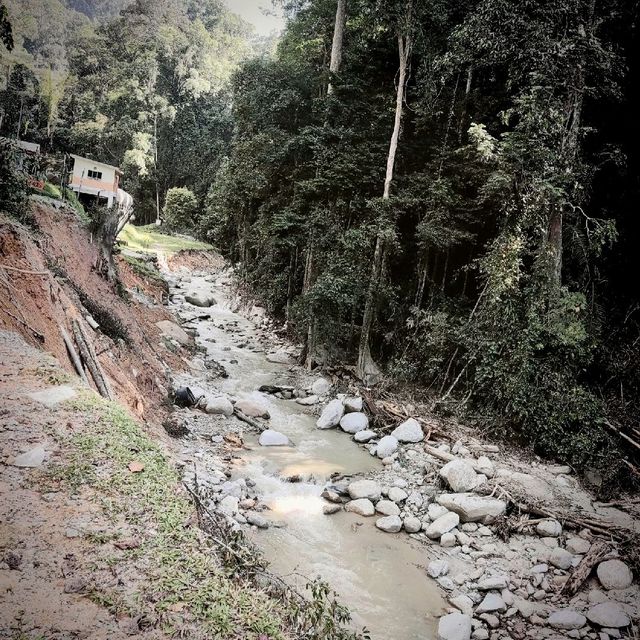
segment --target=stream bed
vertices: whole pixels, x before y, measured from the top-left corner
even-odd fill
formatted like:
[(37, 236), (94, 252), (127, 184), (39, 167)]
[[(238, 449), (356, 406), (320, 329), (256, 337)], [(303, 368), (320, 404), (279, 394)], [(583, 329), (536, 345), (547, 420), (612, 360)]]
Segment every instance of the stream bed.
[[(262, 349), (257, 348), (256, 327), (252, 322), (233, 311), (228, 286), (224, 279), (193, 275), (183, 288), (171, 290), (176, 294), (193, 293), (212, 296), (217, 303), (206, 310), (210, 318), (197, 318), (202, 310), (184, 301), (182, 295), (176, 295), (170, 306), (198, 332), (197, 343), (205, 348), (209, 357), (225, 366), (229, 378), (216, 380), (218, 390), (238, 399), (251, 398), (269, 410), (269, 427), (287, 435), (294, 447), (263, 447), (258, 444), (258, 435), (246, 428), (244, 437), (247, 448), (240, 451), (241, 463), (233, 466), (233, 478), (251, 479), (260, 498), (271, 509), (263, 514), (277, 526), (250, 532), (250, 536), (277, 573), (302, 590), (307, 580), (318, 576), (329, 583), (352, 613), (355, 628), (366, 626), (374, 640), (427, 640), (436, 637), (436, 624), (446, 605), (435, 583), (427, 577), (425, 570), (428, 559), (425, 548), (404, 533), (394, 534), (384, 533), (375, 527), (375, 516), (369, 518), (343, 511), (330, 515), (323, 514), (322, 490), (333, 472), (349, 475), (368, 474), (380, 468), (381, 462), (339, 429), (319, 430), (307, 407), (257, 391), (261, 385), (276, 383), (290, 366), (270, 362)], [(300, 475), (301, 482), (287, 482), (286, 477)]]

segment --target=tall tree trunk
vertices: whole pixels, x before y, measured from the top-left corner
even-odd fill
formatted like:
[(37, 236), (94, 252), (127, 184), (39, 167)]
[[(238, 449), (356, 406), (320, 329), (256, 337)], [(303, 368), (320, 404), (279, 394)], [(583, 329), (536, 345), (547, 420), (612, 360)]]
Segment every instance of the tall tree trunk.
[[(365, 304), (359, 347), (356, 375), (367, 384), (375, 383), (379, 375), (379, 371), (370, 354), (370, 336), (382, 271), (384, 248), (384, 236), (378, 231)], [(390, 197), (390, 189), (393, 178), (397, 150), (402, 120), (407, 68), (411, 45), (410, 36), (403, 36), (401, 33), (398, 37), (399, 65), (394, 126), (389, 146), (383, 194), (383, 199), (387, 201)]]
[[(346, 0), (337, 0), (337, 5), (331, 54), (329, 70), (332, 75), (338, 73), (341, 67), (343, 38), (346, 21)], [(327, 88), (327, 94), (330, 95), (333, 93), (333, 86), (330, 79)]]

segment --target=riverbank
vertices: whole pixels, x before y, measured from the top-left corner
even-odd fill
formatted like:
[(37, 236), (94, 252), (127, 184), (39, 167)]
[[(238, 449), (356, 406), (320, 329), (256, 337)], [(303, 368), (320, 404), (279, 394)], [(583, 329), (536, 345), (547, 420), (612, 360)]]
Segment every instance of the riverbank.
[[(259, 545), (264, 546), (277, 565), (284, 546), (293, 561), (280, 563), (286, 573), (300, 566), (322, 567), (327, 575), (334, 569), (345, 569), (337, 553), (327, 558), (322, 547), (314, 549), (309, 529), (294, 546), (282, 536), (257, 532), (291, 528), (293, 522), (345, 518), (355, 537), (386, 530), (390, 540), (416, 544), (421, 557), (422, 580), (439, 584), (440, 595), (421, 600), (421, 630), (410, 624), (416, 617), (397, 610), (396, 601), (415, 592), (415, 583), (404, 571), (405, 583), (395, 582), (391, 574), (377, 578), (388, 581), (384, 614), (396, 638), (617, 637), (638, 617), (638, 585), (631, 584), (631, 570), (617, 555), (625, 550), (621, 543), (634, 538), (639, 530), (634, 500), (620, 501), (629, 511), (596, 502), (567, 468), (505, 453), (498, 447), (473, 438), (466, 430), (453, 431), (430, 416), (398, 416), (384, 432), (368, 429), (372, 402), (368, 395), (360, 409), (357, 396), (344, 402), (356, 390), (348, 379), (313, 377), (293, 364), (296, 348), (283, 342), (259, 308), (249, 310), (246, 319), (231, 309), (241, 308), (232, 296), (228, 277), (189, 273), (187, 269), (172, 282), (172, 304), (216, 363), (228, 368), (231, 381), (219, 381), (206, 389), (198, 389), (201, 378), (181, 378), (176, 385), (192, 384), (199, 393), (207, 394), (211, 412), (225, 400), (248, 412), (259, 430), (269, 428), (270, 438), (281, 434), (295, 447), (264, 447), (245, 425), (235, 430), (239, 452), (218, 470), (231, 471), (233, 481), (211, 482), (209, 504), (238, 526), (253, 528)], [(309, 451), (305, 440), (323, 438), (327, 432), (340, 438), (329, 455), (317, 455), (317, 446)], [(185, 294), (210, 295), (216, 302), (205, 313), (185, 305)], [(447, 599), (453, 614), (441, 619), (438, 633), (425, 619), (442, 614), (441, 596)], [(342, 463), (345, 453), (356, 458), (355, 449), (365, 450), (369, 460), (350, 468)], [(346, 604), (356, 610), (365, 605), (345, 587)], [(353, 576), (346, 579), (333, 570), (333, 586), (353, 585)], [(305, 423), (302, 434), (280, 405), (293, 407), (294, 423)], [(282, 481), (293, 477), (300, 489), (284, 490)], [(297, 516), (282, 521), (282, 503)], [(304, 552), (311, 547), (319, 562), (314, 563)], [(333, 428), (317, 430), (316, 421)], [(273, 363), (270, 371), (265, 371), (263, 361)], [(238, 421), (219, 418), (222, 425)], [(403, 566), (404, 558), (398, 553), (398, 565)], [(371, 482), (358, 485), (359, 477)], [(391, 558), (397, 550), (387, 549)]]

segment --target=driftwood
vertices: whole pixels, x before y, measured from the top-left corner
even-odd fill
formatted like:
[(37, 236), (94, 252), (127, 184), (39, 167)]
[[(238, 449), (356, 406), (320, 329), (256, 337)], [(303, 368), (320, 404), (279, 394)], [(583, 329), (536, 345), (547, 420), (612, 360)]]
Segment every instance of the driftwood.
[(610, 546), (602, 541), (597, 541), (591, 547), (580, 563), (576, 568), (567, 582), (566, 582), (561, 591), (570, 595), (574, 595), (582, 586), (589, 576), (592, 570), (610, 551)]
[(0, 264), (0, 268), (17, 272), (25, 274), (43, 276), (47, 276), (51, 275), (49, 271), (38, 271), (22, 269), (14, 267), (9, 266), (4, 264)]
[(240, 420), (244, 422), (262, 432), (268, 429), (267, 425), (262, 425), (262, 424), (250, 417), (240, 410), (234, 406), (234, 415)]
[(83, 360), (90, 372), (98, 390), (101, 396), (108, 399), (112, 398), (108, 385), (96, 356), (89, 341), (88, 341), (79, 321), (73, 320), (72, 324), (74, 336)]
[(83, 381), (88, 385), (88, 380), (81, 361), (69, 336), (65, 328), (61, 325), (59, 325), (59, 329), (71, 360), (78, 374)]
[[(457, 458), (455, 455), (442, 451), (431, 446), (425, 443), (424, 446), (424, 450), (429, 454), (439, 459), (444, 462), (449, 462)], [(465, 458), (465, 462), (468, 462), (473, 468), (476, 472), (482, 474), (484, 472), (480, 466), (478, 466), (476, 462)]]
[(30, 331), (37, 340), (42, 343), (45, 341), (45, 336), (31, 326), (25, 321), (19, 318), (15, 315), (6, 309), (2, 309), (2, 313), (4, 313), (10, 317)]

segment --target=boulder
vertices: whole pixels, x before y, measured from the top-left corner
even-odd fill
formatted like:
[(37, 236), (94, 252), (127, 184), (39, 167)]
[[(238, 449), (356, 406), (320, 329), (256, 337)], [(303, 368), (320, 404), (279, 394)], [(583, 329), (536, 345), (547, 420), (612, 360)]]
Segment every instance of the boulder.
[(587, 611), (586, 616), (588, 620), (592, 623), (602, 627), (616, 628), (620, 628), (629, 626), (630, 620), (628, 616), (622, 609), (618, 603), (612, 602), (603, 602), (592, 607)]
[(427, 566), (427, 574), (431, 577), (435, 579), (441, 576), (448, 574), (449, 570), (449, 563), (445, 560), (435, 560), (430, 562)]
[(266, 529), (269, 527), (269, 523), (267, 519), (263, 516), (255, 511), (248, 511), (245, 515), (246, 519), (248, 523), (261, 529)]
[(355, 412), (362, 412), (363, 406), (363, 399), (360, 397), (346, 397), (343, 402), (346, 413)]
[(341, 419), (339, 424), (342, 430), (348, 433), (355, 434), (368, 428), (369, 424), (368, 418), (364, 413), (356, 412), (352, 412), (344, 415)]
[(477, 589), (481, 591), (500, 590), (505, 589), (509, 582), (508, 576), (504, 575), (497, 575), (484, 578), (477, 583)]
[(326, 405), (317, 421), (317, 427), (320, 429), (326, 429), (336, 427), (340, 422), (344, 414), (344, 407), (341, 401), (335, 398)]
[(569, 552), (573, 554), (582, 555), (587, 553), (591, 547), (591, 543), (583, 538), (577, 537), (573, 537), (568, 540), (565, 547)]
[(476, 614), (496, 612), (503, 612), (508, 608), (500, 594), (491, 592), (486, 594), (486, 595), (476, 609)]
[(488, 478), (492, 478), (495, 474), (495, 468), (492, 461), (486, 456), (481, 456), (477, 459), (475, 467), (476, 471), (484, 475)]
[(364, 516), (372, 516), (375, 512), (373, 503), (369, 499), (365, 498), (360, 498), (348, 502), (345, 506), (345, 511), (353, 512), (359, 515)]
[(204, 407), (205, 412), (209, 414), (231, 416), (233, 413), (234, 409), (233, 405), (228, 398), (224, 396), (212, 397), (207, 396), (205, 399), (206, 403)]
[(572, 565), (574, 556), (566, 550), (559, 547), (555, 547), (551, 552), (549, 556), (549, 563), (558, 568), (559, 569), (565, 570), (569, 569)]
[(238, 512), (238, 508), (239, 500), (236, 496), (228, 495), (222, 499), (218, 505), (218, 510), (225, 515), (229, 516), (233, 516)]
[(41, 466), (44, 461), (46, 453), (43, 446), (38, 446), (18, 456), (13, 460), (13, 466), (25, 468), (35, 468)]
[(433, 521), (437, 520), (438, 518), (447, 513), (448, 513), (448, 509), (436, 503), (430, 503), (427, 508), (427, 514), (430, 520)]
[(294, 402), (303, 406), (312, 406), (318, 403), (319, 399), (318, 395), (312, 395), (302, 398), (297, 398)]
[(633, 581), (633, 575), (631, 570), (625, 563), (618, 559), (611, 559), (600, 563), (597, 568), (597, 575), (600, 582), (606, 590), (617, 589), (624, 589), (630, 587)]
[(562, 526), (560, 522), (554, 519), (544, 519), (536, 525), (536, 531), (540, 536), (545, 537), (557, 537), (561, 535), (562, 531)]
[(424, 438), (424, 434), (420, 425), (415, 419), (410, 418), (398, 426), (391, 434), (394, 437), (400, 442), (405, 443), (414, 443), (421, 442)]
[(352, 499), (367, 498), (373, 501), (379, 500), (381, 495), (381, 487), (375, 482), (371, 480), (357, 480), (348, 485), (348, 493)]
[(377, 434), (373, 431), (366, 429), (356, 433), (354, 436), (354, 440), (359, 443), (365, 443), (375, 438)]
[(471, 617), (462, 613), (454, 612), (440, 618), (437, 631), (437, 640), (470, 640), (472, 625), (472, 621)]
[(250, 417), (257, 417), (265, 419), (270, 419), (270, 415), (267, 409), (257, 401), (250, 399), (242, 399), (237, 401), (235, 407), (244, 414)]
[(492, 522), (506, 511), (506, 502), (496, 498), (475, 495), (468, 493), (462, 493), (458, 494), (441, 494), (437, 500), (440, 505), (458, 514), (462, 522), (480, 522), (487, 524)]
[(211, 297), (195, 293), (190, 294), (185, 294), (185, 301), (195, 306), (205, 308), (210, 307), (216, 303), (215, 299)]
[(400, 511), (399, 507), (392, 501), (383, 499), (377, 502), (375, 507), (375, 511), (383, 515), (391, 516), (392, 515), (399, 515)]
[(396, 438), (392, 436), (388, 435), (383, 437), (379, 442), (376, 448), (376, 454), (378, 458), (383, 459), (388, 457), (392, 455), (396, 450), (398, 446), (398, 442)]
[(441, 516), (431, 523), (426, 530), (426, 535), (431, 539), (439, 539), (443, 534), (448, 532), (458, 526), (460, 519), (457, 513), (452, 512), (448, 512)]
[(452, 532), (447, 532), (441, 535), (440, 542), (441, 547), (450, 548), (456, 546), (456, 535)]
[(420, 531), (422, 526), (421, 522), (418, 518), (414, 516), (409, 515), (404, 517), (403, 522), (404, 529), (408, 533), (416, 533)]
[(574, 610), (570, 609), (563, 609), (552, 612), (548, 619), (549, 626), (558, 629), (564, 630), (581, 629), (586, 623), (586, 617)]
[(331, 515), (335, 513), (336, 513), (342, 509), (342, 506), (339, 504), (327, 504), (323, 505), (323, 514), (327, 515)]
[(283, 350), (279, 350), (279, 351), (266, 354), (266, 360), (271, 363), (282, 364), (293, 364), (294, 360), (289, 353)]
[(388, 499), (394, 502), (401, 502), (405, 500), (408, 496), (408, 495), (404, 489), (397, 487), (391, 487), (388, 491), (387, 495)]
[(323, 396), (327, 394), (331, 387), (331, 383), (325, 378), (321, 377), (314, 381), (314, 382), (311, 386), (311, 390), (312, 394), (319, 396)]
[(457, 493), (470, 491), (476, 487), (478, 482), (476, 473), (470, 463), (464, 460), (458, 459), (453, 459), (442, 467), (439, 474), (447, 483), (451, 489)]
[(449, 602), (463, 613), (466, 615), (471, 616), (473, 613), (474, 601), (468, 596), (463, 594), (453, 597), (449, 598)]
[(180, 326), (173, 322), (168, 320), (163, 320), (156, 323), (156, 325), (160, 330), (163, 336), (174, 340), (180, 344), (187, 347), (191, 342), (191, 338)]
[(289, 440), (286, 435), (271, 429), (267, 429), (260, 434), (259, 440), (259, 444), (263, 446), (285, 446), (290, 444)]
[(381, 530), (385, 532), (392, 533), (396, 533), (400, 531), (402, 527), (402, 521), (399, 516), (395, 515), (391, 515), (380, 518), (376, 521), (376, 527)]

